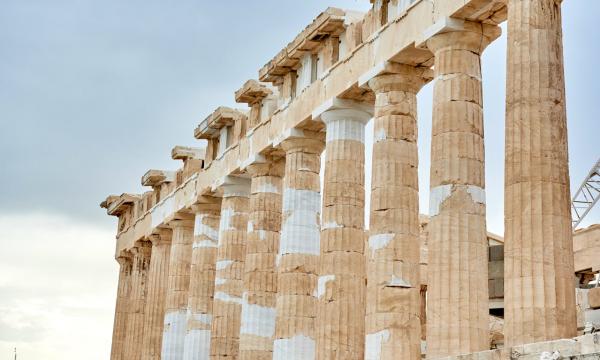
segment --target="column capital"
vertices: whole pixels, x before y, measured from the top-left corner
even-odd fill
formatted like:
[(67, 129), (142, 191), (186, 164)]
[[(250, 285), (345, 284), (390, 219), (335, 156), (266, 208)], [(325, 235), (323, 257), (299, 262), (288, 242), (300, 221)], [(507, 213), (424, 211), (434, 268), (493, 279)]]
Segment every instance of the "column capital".
[(154, 233), (149, 236), (149, 241), (151, 242), (153, 246), (157, 246), (169, 244), (171, 243), (172, 231), (171, 229), (165, 228), (160, 228)]
[(121, 267), (130, 263), (131, 263), (132, 259), (130, 255), (128, 254), (120, 254), (120, 255), (116, 257), (116, 261), (118, 262)]
[(169, 222), (168, 225), (171, 229), (182, 228), (194, 228), (194, 222), (193, 217), (190, 219), (176, 219)]
[(284, 159), (279, 158), (275, 159), (270, 156), (267, 157), (265, 157), (265, 162), (252, 164), (247, 167), (246, 166), (246, 170), (251, 177), (269, 176), (282, 177), (283, 175), (285, 162)]
[(223, 196), (224, 198), (229, 197), (233, 197), (237, 196), (244, 197), (249, 197), (250, 193), (250, 188), (251, 180), (248, 178), (237, 176), (228, 175), (219, 179), (213, 186), (213, 190), (222, 190)]
[(385, 61), (375, 66), (364, 74), (359, 77), (359, 86), (372, 89), (375, 93), (395, 90), (416, 93), (426, 84), (433, 79), (433, 72), (431, 68), (420, 66), (413, 66), (389, 61)]
[(312, 117), (314, 121), (320, 119), (326, 124), (329, 122), (339, 120), (349, 120), (361, 122), (365, 124), (373, 117), (373, 105), (367, 103), (346, 99), (342, 99), (335, 97), (326, 101), (312, 112)]
[(423, 37), (418, 43), (418, 47), (425, 47), (430, 49), (434, 53), (441, 50), (448, 49), (460, 50), (461, 49), (471, 51), (480, 55), (487, 46), (501, 35), (501, 28), (495, 25), (480, 23), (447, 17), (440, 20), (423, 32)]
[[(202, 214), (210, 213), (219, 214), (221, 207), (221, 201), (216, 202), (212, 203), (207, 203), (195, 204), (191, 206), (191, 208), (195, 215)], [(220, 200), (222, 198), (216, 198)]]
[(150, 257), (152, 245), (150, 241), (137, 241), (131, 251), (134, 256), (140, 255), (143, 257)]
[(325, 145), (325, 133), (298, 129), (291, 129), (293, 130), (277, 143), (286, 153), (299, 151), (316, 154), (320, 154), (323, 152)]

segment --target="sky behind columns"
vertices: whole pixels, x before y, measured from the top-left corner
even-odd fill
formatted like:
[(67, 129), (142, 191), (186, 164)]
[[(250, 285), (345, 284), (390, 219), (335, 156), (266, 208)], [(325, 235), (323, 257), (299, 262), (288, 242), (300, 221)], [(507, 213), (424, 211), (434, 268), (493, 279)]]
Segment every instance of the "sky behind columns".
[[(0, 6), (0, 144), (2, 177), (0, 189), (0, 221), (0, 239), (0, 360), (9, 359), (14, 345), (20, 349), (20, 359), (108, 359), (118, 267), (113, 257), (116, 222), (97, 206), (109, 194), (143, 191), (139, 177), (150, 168), (175, 169), (181, 164), (170, 159), (170, 149), (175, 145), (198, 145), (192, 131), (203, 118), (219, 105), (236, 106), (233, 94), (247, 79), (256, 78), (258, 69), (298, 34), (326, 5), (365, 11), (370, 6), (367, 0), (223, 2), (182, 0), (170, 3), (156, 0), (3, 0)], [(600, 3), (596, 0), (564, 0), (563, 5), (564, 41), (572, 189), (576, 189), (600, 155), (600, 74), (597, 70), (600, 50), (596, 26)], [(488, 202), (488, 230), (503, 234), (503, 166), (506, 39), (504, 35), (487, 48), (482, 59), (486, 137), (486, 175)], [(427, 213), (432, 84), (419, 93), (419, 136), (421, 211)], [(600, 208), (589, 214), (585, 225), (600, 221)]]

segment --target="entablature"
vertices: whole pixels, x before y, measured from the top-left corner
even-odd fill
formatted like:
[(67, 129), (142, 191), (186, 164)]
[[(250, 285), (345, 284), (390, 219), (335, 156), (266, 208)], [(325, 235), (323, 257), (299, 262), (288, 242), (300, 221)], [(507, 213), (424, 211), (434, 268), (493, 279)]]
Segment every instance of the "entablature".
[(141, 183), (143, 186), (158, 187), (165, 183), (173, 182), (176, 178), (176, 175), (174, 171), (159, 170), (155, 169), (151, 169), (144, 174), (141, 179)]
[(209, 165), (214, 160), (220, 157), (232, 146), (236, 145), (246, 133), (247, 124), (247, 115), (245, 111), (226, 107), (219, 107), (200, 123), (193, 133), (196, 139), (205, 139), (208, 141), (204, 163), (205, 167)]
[(180, 146), (176, 146), (171, 150), (171, 155), (172, 159), (177, 160), (184, 160), (182, 161), (191, 160), (204, 160), (205, 156), (206, 148), (194, 147)]
[(232, 126), (237, 122), (245, 121), (246, 115), (244, 111), (222, 106), (215, 110), (200, 123), (194, 132), (194, 137), (197, 139), (210, 139), (219, 136), (219, 130), (225, 127)]
[(250, 111), (248, 115), (248, 127), (250, 131), (259, 124), (269, 118), (277, 108), (277, 98), (278, 92), (268, 85), (252, 79), (245, 82), (241, 88), (235, 92), (235, 100), (239, 103), (247, 103), (250, 107)]
[(113, 216), (120, 216), (131, 208), (141, 199), (141, 195), (125, 193), (115, 198), (115, 196), (109, 196), (112, 201), (108, 204), (108, 199), (100, 205), (106, 204), (107, 214)]
[(246, 112), (223, 107), (217, 109), (200, 124), (194, 133), (196, 138), (209, 140), (204, 168), (178, 184), (162, 199), (135, 221), (133, 225), (119, 232), (118, 249), (125, 249), (141, 237), (147, 236), (183, 211), (188, 211), (204, 197), (214, 196), (219, 179), (229, 175), (238, 175), (243, 172), (244, 164), (276, 149), (283, 139), (300, 134), (305, 130), (322, 130), (317, 125), (320, 121), (312, 117), (313, 111), (330, 99), (336, 98), (372, 101), (358, 85), (361, 76), (388, 62), (396, 62), (410, 65), (431, 66), (432, 54), (426, 50), (415, 48), (414, 43), (423, 37), (423, 33), (439, 20), (452, 16), (489, 23), (504, 21), (502, 0), (439, 0), (434, 3), (421, 0), (412, 4), (402, 15), (388, 23), (342, 58), (291, 101), (274, 112), (272, 116), (259, 124), (246, 135), (246, 128), (240, 126), (236, 141), (223, 148), (221, 153), (216, 152), (219, 139), (223, 136), (219, 129), (233, 126), (236, 122), (246, 125)]

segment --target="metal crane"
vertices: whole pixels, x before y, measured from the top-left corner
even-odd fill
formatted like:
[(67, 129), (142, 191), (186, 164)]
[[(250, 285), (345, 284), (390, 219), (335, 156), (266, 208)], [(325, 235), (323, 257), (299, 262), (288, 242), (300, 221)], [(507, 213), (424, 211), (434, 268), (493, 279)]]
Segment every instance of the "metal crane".
[(580, 223), (589, 212), (600, 198), (600, 158), (593, 167), (572, 199), (572, 225), (574, 230)]

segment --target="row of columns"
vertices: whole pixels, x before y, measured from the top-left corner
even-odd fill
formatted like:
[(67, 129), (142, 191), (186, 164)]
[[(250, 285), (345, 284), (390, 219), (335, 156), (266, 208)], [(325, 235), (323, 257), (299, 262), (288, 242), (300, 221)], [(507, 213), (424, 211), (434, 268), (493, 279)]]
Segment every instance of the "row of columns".
[[(365, 124), (373, 116), (371, 107), (354, 102), (336, 100), (312, 114), (326, 125), (326, 135), (305, 131), (280, 143), (286, 159), (267, 158), (246, 168), (249, 178), (227, 177), (222, 181), (222, 201), (194, 207), (195, 219), (174, 220), (169, 231), (151, 238), (152, 248), (143, 243), (128, 255), (118, 259), (121, 264), (111, 359), (391, 359), (396, 358), (419, 359), (421, 355), (421, 308), (416, 95), (424, 84), (435, 78), (432, 134), (427, 315), (427, 357), (434, 358), (488, 350), (487, 248), (481, 53), (499, 34), (499, 27), (464, 21), (461, 27), (432, 35), (425, 43), (435, 57), (434, 74), (429, 69), (392, 63), (366, 82), (375, 94), (370, 226), (368, 237), (364, 225), (365, 190), (364, 185)], [(566, 134), (559, 3), (554, 0), (509, 0), (509, 44), (506, 151), (506, 339), (508, 345), (573, 336), (575, 331)], [(319, 180), (321, 153), (326, 148), (322, 206)]]

